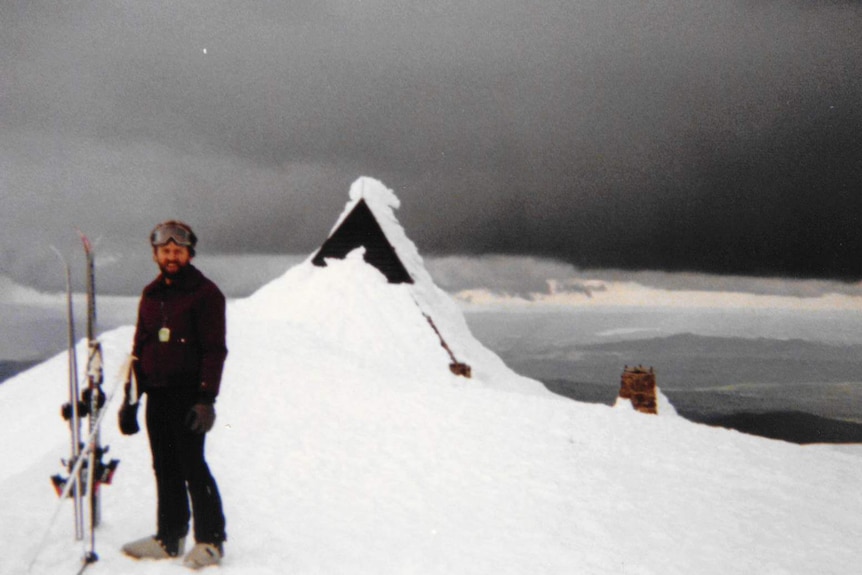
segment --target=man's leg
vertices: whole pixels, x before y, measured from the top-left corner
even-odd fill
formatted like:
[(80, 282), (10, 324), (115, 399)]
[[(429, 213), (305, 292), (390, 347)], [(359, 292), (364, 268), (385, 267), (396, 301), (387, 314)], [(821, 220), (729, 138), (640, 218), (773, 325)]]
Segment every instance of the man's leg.
[[(148, 392), (146, 418), (157, 488), (157, 536), (165, 545), (173, 547), (178, 539), (185, 537), (188, 532), (190, 512), (183, 471), (182, 455), (178, 438), (182, 433), (184, 403), (169, 391), (157, 390)], [(168, 549), (173, 555), (177, 552), (173, 549)]]
[(205, 435), (185, 430), (181, 441), (182, 451), (183, 472), (191, 498), (194, 521), (195, 540), (200, 543), (211, 543), (218, 546), (226, 539), (225, 530), (225, 520), (219, 491), (215, 480), (210, 471), (205, 459)]

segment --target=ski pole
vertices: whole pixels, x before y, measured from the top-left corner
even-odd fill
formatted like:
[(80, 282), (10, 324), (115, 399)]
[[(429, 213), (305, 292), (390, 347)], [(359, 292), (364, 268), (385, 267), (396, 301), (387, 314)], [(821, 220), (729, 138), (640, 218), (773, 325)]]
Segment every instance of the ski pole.
[[(79, 386), (77, 370), (77, 356), (75, 348), (75, 334), (70, 266), (59, 250), (54, 245), (49, 246), (61, 261), (65, 269), (67, 312), (68, 361), (69, 381), (70, 410), (71, 460), (76, 460), (79, 454), (80, 446), (80, 417), (78, 409), (78, 400)], [(84, 522), (81, 490), (76, 490), (74, 497), (74, 519), (76, 540), (83, 540)]]

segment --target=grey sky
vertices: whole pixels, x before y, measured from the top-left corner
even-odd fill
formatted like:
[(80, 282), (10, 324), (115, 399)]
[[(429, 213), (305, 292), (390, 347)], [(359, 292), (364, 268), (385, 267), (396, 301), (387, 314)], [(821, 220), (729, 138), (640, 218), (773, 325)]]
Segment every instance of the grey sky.
[(425, 254), (523, 254), (555, 259), (578, 267), (707, 271), (716, 273), (862, 279), (862, 6), (857, 2), (611, 0), (526, 2), (510, 0), (416, 2), (344, 1), (322, 2), (53, 2), (5, 0), (0, 5), (0, 272), (32, 285), (54, 284), (50, 243), (73, 251), (76, 226), (101, 239), (101, 255), (112, 260), (147, 259), (145, 237), (156, 221), (178, 216), (197, 228), (204, 252), (306, 254), (321, 243), (346, 201), (349, 183), (362, 174), (380, 178), (403, 199), (399, 219)]

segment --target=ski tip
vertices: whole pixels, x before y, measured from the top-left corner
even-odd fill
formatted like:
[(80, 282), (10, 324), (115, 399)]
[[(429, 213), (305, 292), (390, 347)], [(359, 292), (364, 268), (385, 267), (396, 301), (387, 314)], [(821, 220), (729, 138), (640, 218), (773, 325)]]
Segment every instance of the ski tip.
[(89, 253), (92, 249), (92, 245), (89, 239), (80, 229), (76, 229), (77, 232), (84, 246), (85, 251)]
[(48, 246), (55, 254), (57, 257), (63, 261), (63, 263), (66, 263), (65, 257), (63, 255), (57, 247), (52, 244)]

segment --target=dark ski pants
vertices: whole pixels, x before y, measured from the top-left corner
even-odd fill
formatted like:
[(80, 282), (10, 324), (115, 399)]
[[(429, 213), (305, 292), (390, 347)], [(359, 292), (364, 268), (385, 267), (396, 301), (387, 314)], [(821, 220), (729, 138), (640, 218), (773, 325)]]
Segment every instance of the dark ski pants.
[(225, 523), (219, 491), (205, 459), (205, 435), (192, 432), (186, 425), (186, 418), (195, 400), (192, 390), (182, 388), (150, 389), (147, 394), (146, 418), (157, 488), (157, 537), (169, 539), (183, 537), (188, 534), (190, 518), (189, 496), (194, 519), (194, 535), (197, 542), (218, 544), (225, 540)]

